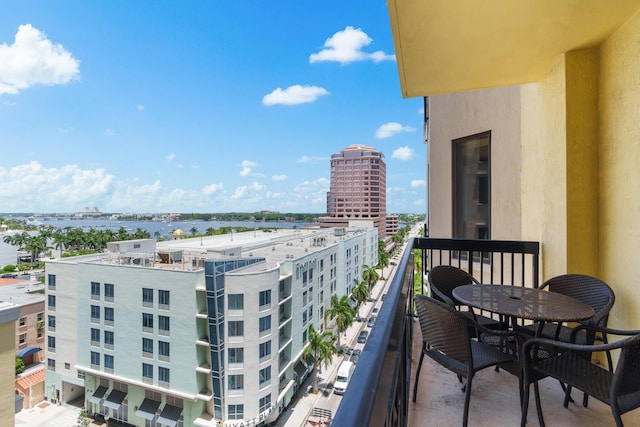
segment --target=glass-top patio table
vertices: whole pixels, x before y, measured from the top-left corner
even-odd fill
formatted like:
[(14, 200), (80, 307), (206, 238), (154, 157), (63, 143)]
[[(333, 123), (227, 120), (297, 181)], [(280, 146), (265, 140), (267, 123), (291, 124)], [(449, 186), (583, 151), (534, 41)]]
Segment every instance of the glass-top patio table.
[(567, 322), (585, 320), (594, 316), (595, 312), (589, 305), (566, 295), (539, 289), (508, 285), (480, 284), (459, 286), (453, 290), (454, 297), (462, 303), (479, 309), (514, 318), (526, 319), (538, 322), (538, 336), (545, 322)]

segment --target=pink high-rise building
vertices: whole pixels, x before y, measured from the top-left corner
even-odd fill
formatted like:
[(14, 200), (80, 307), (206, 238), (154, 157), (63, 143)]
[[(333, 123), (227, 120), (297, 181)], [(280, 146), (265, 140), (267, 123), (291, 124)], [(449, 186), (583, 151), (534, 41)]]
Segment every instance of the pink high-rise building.
[(331, 173), (330, 190), (327, 194), (327, 216), (318, 219), (319, 224), (324, 227), (347, 227), (350, 221), (371, 221), (378, 230), (379, 239), (386, 235), (386, 165), (383, 159), (383, 153), (377, 152), (374, 147), (356, 144), (347, 147), (331, 157)]

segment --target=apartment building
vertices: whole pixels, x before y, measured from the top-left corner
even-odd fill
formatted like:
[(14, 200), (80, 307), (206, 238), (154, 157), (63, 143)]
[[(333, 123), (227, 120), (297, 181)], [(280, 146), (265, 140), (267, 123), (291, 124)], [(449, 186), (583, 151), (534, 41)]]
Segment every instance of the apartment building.
[(351, 221), (373, 221), (381, 238), (386, 235), (386, 166), (383, 153), (376, 151), (373, 147), (357, 144), (353, 144), (331, 156), (330, 190), (327, 194), (327, 216), (319, 218), (319, 225), (325, 227), (347, 227)]
[(138, 426), (188, 426), (251, 425), (274, 421), (289, 403), (310, 369), (310, 364), (301, 359), (308, 337), (309, 325), (322, 331), (324, 313), (333, 294), (342, 295), (349, 293), (364, 264), (377, 264), (378, 229), (317, 229), (260, 231), (219, 236), (175, 240), (157, 243), (152, 239), (110, 243), (106, 254), (47, 261), (47, 359), (46, 394), (48, 399), (66, 402), (83, 396), (88, 410), (106, 417)]
[(15, 370), (15, 322), (18, 318), (19, 314), (19, 307), (7, 301), (0, 300), (0, 334), (3, 338), (0, 342), (0, 417), (3, 426), (15, 426), (14, 415), (16, 409), (16, 397), (14, 392)]

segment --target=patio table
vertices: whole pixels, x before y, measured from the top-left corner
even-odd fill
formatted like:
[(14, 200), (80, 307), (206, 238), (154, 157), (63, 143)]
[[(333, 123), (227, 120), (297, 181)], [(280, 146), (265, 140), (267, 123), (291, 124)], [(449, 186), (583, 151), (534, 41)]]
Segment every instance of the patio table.
[(594, 309), (587, 304), (568, 296), (557, 293), (539, 289), (508, 285), (484, 284), (480, 285), (466, 285), (455, 288), (453, 294), (457, 300), (472, 307), (510, 317), (512, 319), (519, 318), (538, 322), (536, 336), (540, 335), (545, 322), (569, 322), (589, 319), (595, 315)]

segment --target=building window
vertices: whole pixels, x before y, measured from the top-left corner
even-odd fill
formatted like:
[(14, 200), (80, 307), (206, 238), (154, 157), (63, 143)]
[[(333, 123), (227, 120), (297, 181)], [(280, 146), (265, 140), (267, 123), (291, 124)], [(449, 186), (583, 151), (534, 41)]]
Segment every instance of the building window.
[(114, 284), (106, 283), (104, 285), (104, 289), (105, 301), (109, 302), (113, 302), (114, 300)]
[(228, 349), (228, 362), (229, 364), (238, 363), (243, 363), (244, 361), (244, 353), (243, 348), (233, 348), (233, 347)]
[(231, 404), (229, 405), (228, 406), (228, 414), (227, 418), (230, 420), (242, 420), (244, 417), (244, 405), (242, 404)]
[(170, 329), (170, 318), (167, 316), (163, 316), (161, 315), (157, 317), (159, 322), (158, 333), (160, 335), (169, 335)]
[(91, 362), (91, 368), (94, 369), (99, 369), (100, 365), (100, 353), (92, 351), (90, 356)]
[(168, 342), (162, 341), (158, 341), (158, 360), (165, 361), (170, 361), (170, 343)]
[(146, 383), (151, 383), (153, 379), (153, 365), (152, 365), (144, 363), (142, 365), (142, 373), (143, 381)]
[(153, 357), (153, 340), (148, 338), (142, 338), (142, 348), (143, 356), (148, 357)]
[(98, 282), (91, 282), (91, 299), (94, 300), (100, 300), (100, 283)]
[(153, 307), (153, 289), (147, 288), (143, 288), (142, 291), (142, 297), (143, 307)]
[(270, 306), (271, 304), (271, 290), (264, 290), (266, 291), (261, 291), (259, 294), (259, 305), (261, 308), (265, 306)]
[(159, 385), (164, 385), (162, 386), (168, 387), (168, 386), (170, 382), (170, 370), (167, 368), (162, 367), (158, 367), (158, 373)]
[(229, 390), (242, 390), (244, 387), (244, 376), (242, 375), (229, 375), (229, 380), (228, 384), (229, 386)]
[(19, 318), (19, 326), (22, 327), (26, 326), (26, 319), (27, 321), (26, 317), (23, 317)]
[(142, 313), (142, 326), (143, 332), (148, 332), (153, 333), (153, 315), (149, 313)]
[(166, 290), (158, 290), (158, 292), (159, 308), (168, 310), (170, 307), (170, 291)]
[(242, 337), (244, 334), (244, 322), (242, 321), (229, 321), (228, 324), (228, 335), (231, 337)]
[(56, 340), (55, 336), (49, 336), (47, 337), (48, 345), (48, 350), (51, 352), (55, 352), (56, 350)]
[(110, 331), (104, 331), (104, 348), (107, 349), (113, 349), (114, 345), (114, 332)]
[(107, 370), (112, 372), (114, 368), (114, 357), (111, 355), (106, 355), (105, 353), (104, 358), (104, 367), (106, 372)]
[(106, 307), (105, 306), (104, 311), (105, 325), (113, 325), (114, 321), (114, 308)]
[(93, 305), (92, 304), (90, 308), (91, 310), (91, 322), (94, 323), (100, 323), (100, 306)]
[(57, 370), (56, 369), (56, 363), (55, 359), (52, 359), (48, 358), (47, 360), (47, 364), (48, 370), (53, 371)]
[(48, 295), (48, 309), (52, 311), (55, 311), (56, 309), (56, 296), (54, 295)]
[(52, 274), (49, 274), (48, 277), (48, 289), (51, 290), (55, 290), (56, 288), (56, 276)]
[(91, 345), (94, 346), (100, 346), (100, 330), (95, 328), (91, 328)]
[(19, 335), (19, 344), (24, 344), (26, 341), (26, 333), (24, 333)]
[(229, 294), (228, 297), (228, 309), (231, 310), (242, 310), (243, 308), (243, 299), (244, 295), (242, 294)]
[(269, 366), (259, 371), (259, 385), (262, 385), (271, 381), (271, 367)]
[(55, 332), (56, 328), (56, 317), (52, 315), (48, 315), (48, 330), (51, 332)]
[(270, 408), (271, 402), (271, 396), (270, 394), (260, 399), (259, 400), (259, 412), (263, 412)]
[(70, 363), (65, 363), (64, 366), (65, 370), (70, 370), (71, 366), (70, 368)]
[(261, 343), (259, 346), (259, 356), (261, 359), (270, 355), (271, 353), (271, 341), (266, 341), (268, 342)]
[(490, 142), (491, 136), (490, 131), (452, 141), (453, 143), (453, 237), (468, 239), (490, 239)]
[(271, 329), (271, 314), (267, 316), (261, 317), (259, 320), (259, 332), (261, 333), (267, 331)]

